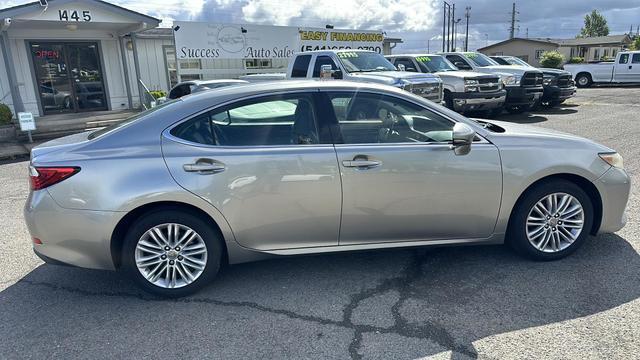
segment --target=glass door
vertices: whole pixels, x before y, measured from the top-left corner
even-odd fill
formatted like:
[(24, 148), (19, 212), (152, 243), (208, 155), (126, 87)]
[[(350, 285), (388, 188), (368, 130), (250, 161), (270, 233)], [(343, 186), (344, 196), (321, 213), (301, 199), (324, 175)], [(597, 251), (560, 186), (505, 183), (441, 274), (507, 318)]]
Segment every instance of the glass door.
[(45, 114), (67, 112), (71, 112), (75, 111), (72, 89), (69, 77), (65, 51), (63, 44), (46, 43), (31, 43), (31, 50), (37, 83), (41, 104)]
[(39, 42), (30, 44), (40, 99), (45, 114), (102, 110), (107, 110), (106, 98), (97, 43), (84, 42), (78, 43)]

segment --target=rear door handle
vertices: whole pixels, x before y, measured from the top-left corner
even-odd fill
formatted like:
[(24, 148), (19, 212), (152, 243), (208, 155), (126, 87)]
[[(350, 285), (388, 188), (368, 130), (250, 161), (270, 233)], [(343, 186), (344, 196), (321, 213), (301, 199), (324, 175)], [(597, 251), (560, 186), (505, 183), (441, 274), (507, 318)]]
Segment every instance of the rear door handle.
[(184, 171), (189, 172), (197, 172), (203, 174), (212, 174), (221, 172), (225, 170), (226, 168), (224, 164), (208, 159), (200, 159), (194, 163), (190, 164), (184, 164), (183, 167)]
[(343, 166), (346, 167), (367, 168), (371, 168), (379, 166), (382, 164), (381, 161), (373, 160), (366, 160), (362, 159), (364, 160), (346, 160), (342, 161)]

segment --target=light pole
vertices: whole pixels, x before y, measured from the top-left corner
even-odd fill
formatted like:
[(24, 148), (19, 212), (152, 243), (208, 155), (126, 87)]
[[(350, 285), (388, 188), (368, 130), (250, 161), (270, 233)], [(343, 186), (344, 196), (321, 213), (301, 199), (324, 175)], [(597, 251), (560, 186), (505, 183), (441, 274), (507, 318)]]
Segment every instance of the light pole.
[(466, 26), (465, 45), (465, 51), (468, 51), (468, 47), (469, 29), (469, 22), (471, 6), (467, 6), (465, 9)]
[(488, 34), (486, 33), (484, 34), (485, 38), (485, 47), (488, 46)]
[(447, 30), (450, 23), (449, 19), (448, 21), (448, 15), (450, 18), (451, 6), (451, 5), (445, 1), (443, 1), (443, 20), (442, 41), (442, 51), (444, 52), (449, 50), (448, 47), (449, 43), (448, 42), (448, 34)]

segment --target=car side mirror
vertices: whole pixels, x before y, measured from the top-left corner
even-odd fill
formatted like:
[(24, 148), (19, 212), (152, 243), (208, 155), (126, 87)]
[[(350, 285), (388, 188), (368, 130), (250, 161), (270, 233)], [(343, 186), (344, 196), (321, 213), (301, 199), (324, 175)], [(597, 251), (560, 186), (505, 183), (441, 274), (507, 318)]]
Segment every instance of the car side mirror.
[(342, 70), (338, 69), (332, 72), (332, 77), (335, 79), (343, 79), (343, 75)]
[(405, 71), (406, 69), (404, 64), (398, 64), (397, 67), (398, 70), (401, 71)]
[(452, 133), (452, 142), (451, 147), (454, 151), (455, 155), (466, 155), (470, 152), (472, 143), (476, 135), (476, 133), (469, 125), (459, 122), (454, 125)]

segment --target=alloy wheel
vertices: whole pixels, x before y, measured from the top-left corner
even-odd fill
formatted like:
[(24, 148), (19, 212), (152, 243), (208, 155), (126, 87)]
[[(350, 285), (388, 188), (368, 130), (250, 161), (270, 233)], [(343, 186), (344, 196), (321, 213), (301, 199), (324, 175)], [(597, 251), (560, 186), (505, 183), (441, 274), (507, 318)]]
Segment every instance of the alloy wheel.
[(207, 248), (205, 242), (199, 234), (187, 226), (175, 223), (165, 223), (153, 227), (145, 232), (138, 240), (135, 251), (135, 262), (138, 269), (147, 281), (161, 288), (179, 288), (189, 285), (201, 276), (207, 263)]
[(545, 196), (536, 203), (530, 211), (527, 217), (526, 224), (526, 233), (529, 241), (537, 250), (548, 253), (552, 253), (561, 251), (567, 248), (577, 240), (583, 229), (585, 218), (585, 214), (582, 204), (572, 195), (565, 193), (554, 193)]

